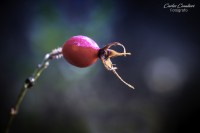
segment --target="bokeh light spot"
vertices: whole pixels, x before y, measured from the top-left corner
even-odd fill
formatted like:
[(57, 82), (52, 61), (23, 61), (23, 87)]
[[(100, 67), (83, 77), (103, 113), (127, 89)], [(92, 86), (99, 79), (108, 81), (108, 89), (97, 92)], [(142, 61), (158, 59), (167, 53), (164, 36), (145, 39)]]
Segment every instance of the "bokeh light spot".
[(166, 92), (174, 90), (180, 87), (178, 86), (183, 82), (184, 78), (183, 74), (185, 74), (181, 71), (181, 67), (175, 62), (171, 59), (166, 57), (160, 57), (156, 59), (149, 62), (149, 65), (147, 65), (146, 70), (145, 76), (147, 83), (148, 87), (152, 90), (158, 92)]

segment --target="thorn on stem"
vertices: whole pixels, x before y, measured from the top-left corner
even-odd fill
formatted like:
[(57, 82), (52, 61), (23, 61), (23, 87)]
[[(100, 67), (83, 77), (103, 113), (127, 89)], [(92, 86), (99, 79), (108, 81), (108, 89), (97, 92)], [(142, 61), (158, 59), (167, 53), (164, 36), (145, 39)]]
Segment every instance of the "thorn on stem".
[(44, 65), (45, 69), (49, 66), (49, 62), (46, 62)]
[(10, 111), (11, 115), (16, 115), (17, 113), (17, 112), (15, 108), (11, 108), (11, 113)]
[(51, 54), (46, 54), (44, 59), (46, 60), (49, 59), (50, 55)]
[(26, 79), (25, 82), (25, 88), (30, 88), (34, 85), (35, 79), (32, 77), (30, 77)]

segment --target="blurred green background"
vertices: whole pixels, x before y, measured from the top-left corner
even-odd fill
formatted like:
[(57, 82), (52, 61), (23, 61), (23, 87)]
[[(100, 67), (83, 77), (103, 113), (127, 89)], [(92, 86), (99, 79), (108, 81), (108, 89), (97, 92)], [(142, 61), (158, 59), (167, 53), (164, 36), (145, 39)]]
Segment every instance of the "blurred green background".
[[(113, 63), (117, 64), (118, 72), (126, 82), (134, 85), (136, 89), (132, 90), (125, 85), (110, 72), (105, 70), (100, 60), (88, 68), (77, 68), (69, 64), (63, 59), (52, 61), (49, 67), (41, 76), (36, 84), (27, 94), (21, 106), (20, 111), (13, 123), (11, 133), (40, 133), (44, 132), (53, 133), (151, 133), (175, 133), (185, 131), (191, 132), (199, 130), (197, 125), (200, 99), (199, 96), (199, 37), (199, 16), (198, 7), (199, 3), (190, 1), (190, 5), (195, 3), (196, 7), (191, 9), (186, 13), (173, 13), (163, 7), (166, 2), (156, 1), (133, 1), (135, 2), (123, 1), (60, 0), (56, 1), (50, 0), (33, 1), (33, 0), (12, 1), (2, 2), (0, 6), (1, 19), (0, 23), (1, 29), (0, 49), (1, 63), (0, 68), (1, 72), (0, 81), (0, 123), (2, 132), (8, 118), (8, 112), (15, 102), (24, 80), (29, 77), (36, 67), (42, 60), (45, 54), (62, 45), (70, 37), (76, 35), (85, 35), (90, 37), (97, 42), (100, 47), (111, 42), (117, 41), (122, 43), (132, 55), (130, 56), (113, 59)], [(176, 0), (174, 3), (179, 4)]]

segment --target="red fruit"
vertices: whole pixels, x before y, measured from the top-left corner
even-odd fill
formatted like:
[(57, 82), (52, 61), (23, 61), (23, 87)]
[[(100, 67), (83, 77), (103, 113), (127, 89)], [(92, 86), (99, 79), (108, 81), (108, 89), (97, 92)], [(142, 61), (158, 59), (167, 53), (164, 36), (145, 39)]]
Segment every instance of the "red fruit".
[(64, 44), (62, 48), (62, 52), (65, 59), (71, 64), (78, 67), (86, 67), (94, 63), (95, 63), (98, 58), (98, 52), (100, 48), (99, 47), (96, 43), (95, 41), (94, 41), (90, 38), (85, 36), (79, 35), (78, 36), (74, 36), (67, 40)]
[[(79, 35), (78, 36), (74, 36), (67, 40), (64, 44), (62, 48), (62, 53), (65, 59), (71, 64), (78, 67), (85, 67), (89, 66), (94, 63), (95, 63), (98, 58), (100, 58), (102, 62), (106, 69), (111, 71), (125, 84), (131, 88), (135, 89), (134, 88), (134, 87), (126, 82), (120, 77), (116, 71), (117, 67), (112, 63), (110, 58), (129, 55), (132, 53), (127, 53), (125, 47), (121, 44), (117, 42), (114, 42), (106, 45), (102, 48), (100, 49), (96, 42), (94, 41), (90, 38), (85, 36)], [(115, 46), (120, 46), (125, 50), (121, 53), (120, 53), (114, 50), (110, 49), (110, 47), (117, 45)]]

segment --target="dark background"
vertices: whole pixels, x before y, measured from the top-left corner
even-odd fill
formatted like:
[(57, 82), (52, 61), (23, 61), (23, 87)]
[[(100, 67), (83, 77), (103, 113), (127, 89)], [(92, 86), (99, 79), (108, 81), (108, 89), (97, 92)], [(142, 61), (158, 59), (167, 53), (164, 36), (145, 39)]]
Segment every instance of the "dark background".
[[(60, 0), (22, 1), (13, 1), (1, 2), (0, 7), (0, 54), (1, 60), (0, 71), (0, 125), (2, 132), (8, 118), (8, 113), (15, 102), (24, 80), (33, 72), (36, 67), (42, 60), (45, 54), (60, 46), (70, 37), (74, 35), (85, 35), (90, 37), (96, 41), (100, 47), (111, 42), (117, 41), (122, 43), (132, 55), (124, 58), (120, 57), (112, 60), (117, 64), (119, 74), (128, 82), (134, 85), (136, 89), (132, 90), (125, 85), (110, 72), (104, 69), (100, 61), (87, 68), (77, 68), (69, 64), (63, 59), (52, 61), (49, 67), (42, 75), (34, 87), (26, 95), (19, 112), (12, 126), (11, 133), (39, 133), (43, 132), (54, 133), (58, 132), (83, 133), (155, 133), (199, 132), (199, 110), (200, 103), (199, 72), (199, 33), (200, 16), (199, 13), (199, 2), (195, 1), (174, 1), (173, 3), (169, 1), (135, 1), (131, 2), (125, 1), (102, 1)], [(169, 8), (163, 8), (165, 3), (176, 4), (182, 3), (187, 4), (194, 4), (196, 8), (189, 8), (187, 12), (183, 13), (170, 12)]]

